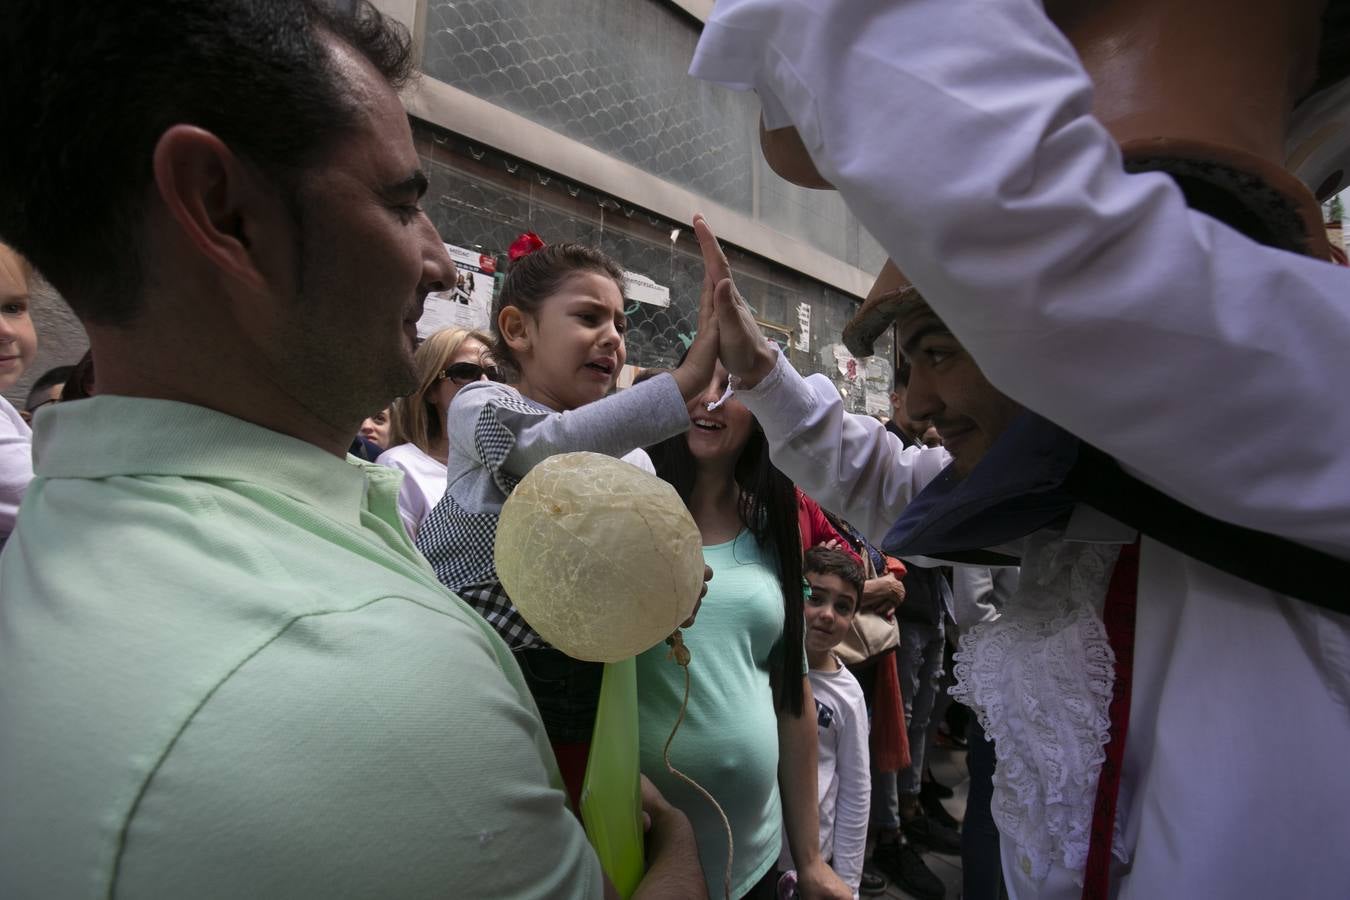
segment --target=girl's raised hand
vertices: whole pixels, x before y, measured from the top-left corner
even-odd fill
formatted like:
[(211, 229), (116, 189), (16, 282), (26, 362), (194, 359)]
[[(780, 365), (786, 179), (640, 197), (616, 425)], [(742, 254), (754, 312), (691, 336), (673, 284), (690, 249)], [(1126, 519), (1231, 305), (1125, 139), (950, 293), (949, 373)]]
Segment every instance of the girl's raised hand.
[(712, 295), (712, 306), (718, 327), (719, 344), (718, 355), (729, 373), (738, 377), (745, 388), (751, 388), (771, 372), (776, 362), (776, 356), (754, 319), (750, 306), (735, 288), (729, 264), (707, 220), (701, 215), (695, 215), (693, 226), (703, 254), (705, 269), (704, 292)]

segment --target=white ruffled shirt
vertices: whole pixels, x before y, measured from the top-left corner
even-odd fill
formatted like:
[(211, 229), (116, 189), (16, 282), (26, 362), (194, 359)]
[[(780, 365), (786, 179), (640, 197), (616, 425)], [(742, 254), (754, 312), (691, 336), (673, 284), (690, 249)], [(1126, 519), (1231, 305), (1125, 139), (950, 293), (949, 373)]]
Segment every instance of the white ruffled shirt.
[[(1063, 533), (1042, 530), (1024, 541), (1019, 588), (999, 617), (973, 626), (961, 635), (950, 696), (974, 709), (997, 754), (991, 810), (999, 831), (1017, 846), (1032, 879), (1044, 880), (1053, 865), (1082, 871), (1088, 855), (1098, 780), (1110, 734), (1109, 706), (1114, 682), (1114, 656), (1100, 615), (1119, 545), (1066, 540)], [(1113, 848), (1119, 859), (1127, 859), (1118, 826)]]

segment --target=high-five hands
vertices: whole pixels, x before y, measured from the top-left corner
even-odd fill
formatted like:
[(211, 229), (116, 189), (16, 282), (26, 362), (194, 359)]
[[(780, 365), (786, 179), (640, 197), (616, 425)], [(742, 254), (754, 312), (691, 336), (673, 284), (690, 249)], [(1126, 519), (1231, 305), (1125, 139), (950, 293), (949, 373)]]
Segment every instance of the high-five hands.
[(776, 354), (758, 327), (749, 305), (735, 288), (729, 264), (707, 220), (699, 213), (694, 217), (693, 226), (703, 255), (705, 270), (704, 291), (712, 293), (712, 302), (719, 331), (719, 357), (729, 373), (739, 378), (743, 387), (751, 388), (771, 372), (776, 362)]
[(685, 401), (688, 402), (705, 390), (712, 379), (718, 355), (719, 339), (719, 325), (714, 308), (714, 283), (706, 267), (701, 293), (695, 337), (681, 363), (672, 373)]

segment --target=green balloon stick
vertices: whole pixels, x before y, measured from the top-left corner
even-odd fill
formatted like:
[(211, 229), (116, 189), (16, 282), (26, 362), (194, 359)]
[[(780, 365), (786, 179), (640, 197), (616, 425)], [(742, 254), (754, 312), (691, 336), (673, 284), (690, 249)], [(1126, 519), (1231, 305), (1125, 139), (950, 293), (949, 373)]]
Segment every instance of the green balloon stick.
[(645, 871), (639, 772), (639, 744), (636, 675), (636, 657), (605, 665), (596, 719), (580, 801), (582, 819), (589, 839), (596, 851), (603, 868), (622, 898), (630, 898), (635, 891)]

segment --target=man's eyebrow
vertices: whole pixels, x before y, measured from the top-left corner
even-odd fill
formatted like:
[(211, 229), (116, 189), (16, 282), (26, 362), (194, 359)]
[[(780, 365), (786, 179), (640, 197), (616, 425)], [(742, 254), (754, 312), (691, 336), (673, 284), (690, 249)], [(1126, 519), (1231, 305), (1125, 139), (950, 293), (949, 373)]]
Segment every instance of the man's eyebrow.
[(923, 339), (935, 334), (951, 337), (953, 336), (949, 329), (944, 325), (938, 322), (933, 322), (921, 328), (904, 342), (900, 351), (907, 357), (912, 356)]
[(382, 187), (382, 193), (390, 197), (404, 197), (413, 192), (418, 199), (424, 196), (429, 187), (428, 178), (422, 170), (418, 169), (406, 178), (398, 182)]

